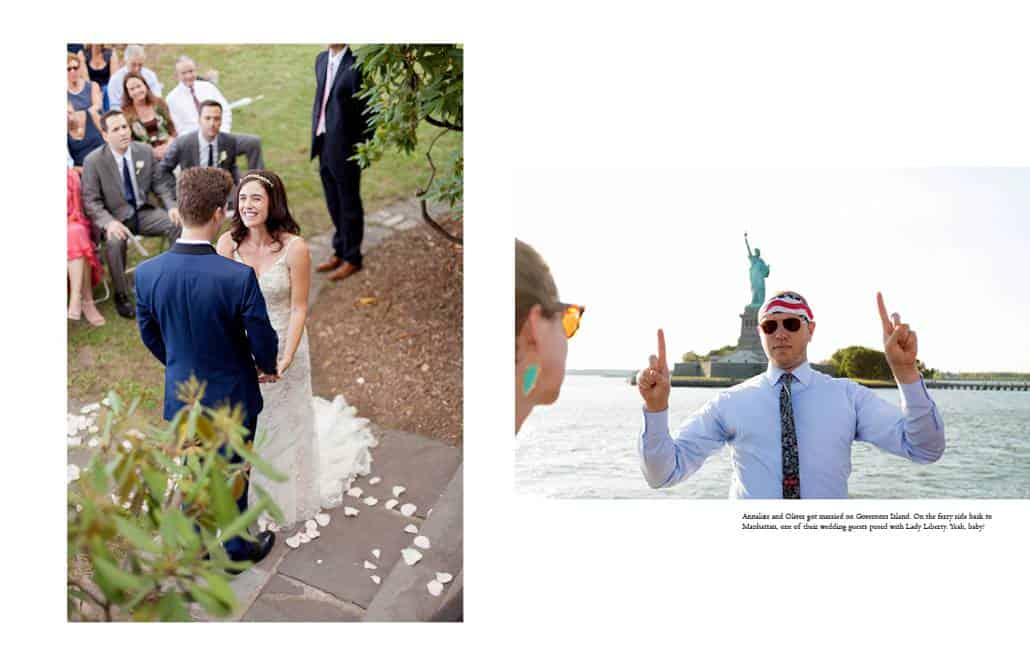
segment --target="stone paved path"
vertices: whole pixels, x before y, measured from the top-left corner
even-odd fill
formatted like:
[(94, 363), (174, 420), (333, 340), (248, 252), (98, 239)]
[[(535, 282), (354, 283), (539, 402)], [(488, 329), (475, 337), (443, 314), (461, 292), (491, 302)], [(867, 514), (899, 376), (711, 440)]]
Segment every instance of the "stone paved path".
[[(284, 541), (295, 532), (278, 533), (275, 547), (266, 559), (230, 581), (241, 603), (232, 621), (373, 621), (426, 620), (439, 615), (443, 607), (446, 620), (460, 613), (463, 578), (462, 476), (461, 449), (405, 431), (376, 431), (379, 445), (372, 450), (372, 472), (352, 485), (363, 490), (360, 498), (346, 496), (343, 506), (327, 511), (331, 523), (319, 528), (320, 537), (293, 550)], [(417, 202), (409, 199), (367, 216), (363, 252), (379, 244), (395, 230), (409, 229), (420, 223)], [(331, 233), (308, 239), (315, 266), (331, 255)], [(85, 446), (69, 448), (68, 462), (84, 467), (92, 451)], [(438, 596), (431, 595), (427, 585), (439, 571), (453, 576)], [(326, 283), (324, 274), (313, 273), (310, 304), (312, 308)], [(410, 547), (422, 553), (422, 559), (409, 567), (400, 551)], [(393, 497), (393, 486), (406, 487), (391, 510), (384, 505)], [(429, 538), (429, 548), (418, 548), (412, 544), (417, 535)], [(399, 510), (407, 503), (416, 505), (414, 514), (406, 518)], [(82, 405), (69, 400), (68, 413), (77, 414)], [(195, 619), (207, 620), (200, 608), (191, 610)], [(359, 510), (356, 516), (345, 516), (344, 506)], [(369, 495), (379, 501), (372, 507), (363, 502)], [(418, 530), (416, 535), (404, 530), (411, 524)], [(382, 480), (375, 485), (369, 483), (376, 476)], [(366, 568), (365, 562), (377, 568)]]

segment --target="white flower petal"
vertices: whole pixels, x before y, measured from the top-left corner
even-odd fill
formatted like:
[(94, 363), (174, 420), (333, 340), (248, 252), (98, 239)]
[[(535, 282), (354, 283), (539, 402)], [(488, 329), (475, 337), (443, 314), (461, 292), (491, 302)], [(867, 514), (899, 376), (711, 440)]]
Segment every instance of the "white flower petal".
[(444, 584), (451, 582), (453, 580), (453, 576), (449, 573), (445, 572), (437, 572), (435, 575), (437, 581)]
[(99, 431), (99, 427), (96, 425), (92, 425), (88, 427), (88, 433), (91, 434), (97, 434)]
[(72, 437), (67, 437), (67, 445), (69, 448), (73, 448), (81, 446), (82, 440), (81, 436), (76, 436)]
[(379, 567), (376, 565), (372, 563), (365, 559), (364, 564), (364, 568), (366, 569), (375, 570)]
[(386, 502), (385, 505), (386, 509), (391, 510), (400, 503), (397, 499), (392, 498)]
[(301, 544), (305, 544), (311, 542), (311, 537), (305, 532), (299, 532), (298, 535)]
[(291, 548), (295, 549), (299, 547), (300, 541), (299, 534), (289, 537), (285, 540), (286, 544)]
[(90, 448), (95, 448), (99, 446), (100, 442), (100, 441), (98, 437), (91, 437), (87, 444)]
[(309, 518), (305, 523), (305, 528), (307, 532), (316, 531), (318, 526), (315, 520)]
[(443, 586), (438, 580), (432, 580), (427, 583), (427, 588), (430, 594), (434, 596), (438, 596), (443, 592)]
[(349, 506), (345, 506), (343, 510), (345, 516), (351, 517), (359, 515), (359, 509)]
[(82, 407), (80, 411), (83, 414), (87, 414), (98, 411), (100, 407), (100, 403), (91, 403)]
[(415, 513), (417, 508), (416, 505), (408, 503), (401, 506), (400, 511), (405, 517), (410, 517)]
[(418, 532), (418, 528), (413, 524), (409, 524), (405, 526), (404, 531), (408, 533), (415, 534), (419, 533)]
[(375, 575), (371, 575), (370, 577), (373, 582), (378, 585), (381, 583), (381, 579), (379, 576)]
[(392, 490), (394, 496), (399, 498), (401, 494), (405, 492), (406, 488), (403, 486), (394, 486)]
[(367, 505), (369, 506), (373, 506), (378, 503), (378, 499), (374, 497), (371, 496), (367, 497), (362, 501)]
[(425, 550), (430, 548), (430, 540), (426, 537), (421, 535), (416, 537), (413, 541), (414, 545)]
[(317, 513), (314, 518), (318, 525), (323, 527), (328, 525), (331, 519), (330, 515), (326, 513)]
[(423, 556), (421, 552), (413, 548), (404, 548), (401, 552), (403, 558), (406, 564), (412, 566), (422, 559)]
[(363, 492), (360, 487), (355, 486), (348, 489), (347, 494), (352, 497), (359, 498), (362, 496)]
[(371, 552), (375, 558), (379, 559), (380, 557), (381, 551), (379, 548), (375, 548), (371, 550)]
[(378, 477), (373, 477), (368, 481), (369, 485), (376, 485), (381, 482), (381, 477), (376, 476)]
[(67, 482), (70, 483), (73, 481), (78, 480), (80, 477), (81, 472), (79, 467), (74, 464), (68, 464), (67, 469)]

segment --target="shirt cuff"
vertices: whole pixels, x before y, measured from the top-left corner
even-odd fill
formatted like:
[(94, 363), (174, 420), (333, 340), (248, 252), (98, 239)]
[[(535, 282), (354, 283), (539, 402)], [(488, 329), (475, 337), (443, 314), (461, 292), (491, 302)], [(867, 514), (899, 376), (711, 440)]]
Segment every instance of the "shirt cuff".
[(918, 381), (908, 384), (897, 383), (902, 395), (902, 407), (923, 406), (928, 406), (932, 405), (932, 401), (927, 391), (922, 376)]
[(668, 431), (668, 409), (657, 412), (648, 411), (646, 407), (642, 407), (643, 418), (644, 422), (643, 427), (643, 434), (646, 435), (654, 432)]

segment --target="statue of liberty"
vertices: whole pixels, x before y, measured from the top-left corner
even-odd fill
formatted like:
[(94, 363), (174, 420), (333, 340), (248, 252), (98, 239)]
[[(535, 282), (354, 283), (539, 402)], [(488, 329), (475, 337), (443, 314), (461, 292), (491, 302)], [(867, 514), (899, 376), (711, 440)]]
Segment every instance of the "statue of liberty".
[(769, 265), (761, 258), (759, 249), (757, 248), (752, 252), (745, 232), (744, 236), (750, 262), (750, 278), (752, 297), (749, 307), (760, 308), (765, 300), (765, 278), (768, 277), (770, 270)]

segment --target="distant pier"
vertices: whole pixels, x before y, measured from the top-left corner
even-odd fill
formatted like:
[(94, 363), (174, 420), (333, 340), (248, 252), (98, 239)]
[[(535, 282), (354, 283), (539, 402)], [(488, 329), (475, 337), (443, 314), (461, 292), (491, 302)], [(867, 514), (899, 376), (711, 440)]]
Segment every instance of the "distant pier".
[[(927, 389), (971, 390), (976, 391), (1030, 391), (1030, 381), (1014, 381), (923, 379)], [(674, 387), (696, 387), (727, 388), (747, 380), (743, 379), (717, 377), (707, 377), (673, 376), (670, 383)], [(852, 380), (868, 388), (893, 388), (897, 385), (893, 381), (875, 380), (860, 380)], [(636, 376), (632, 375), (627, 379), (631, 385), (636, 385)]]

